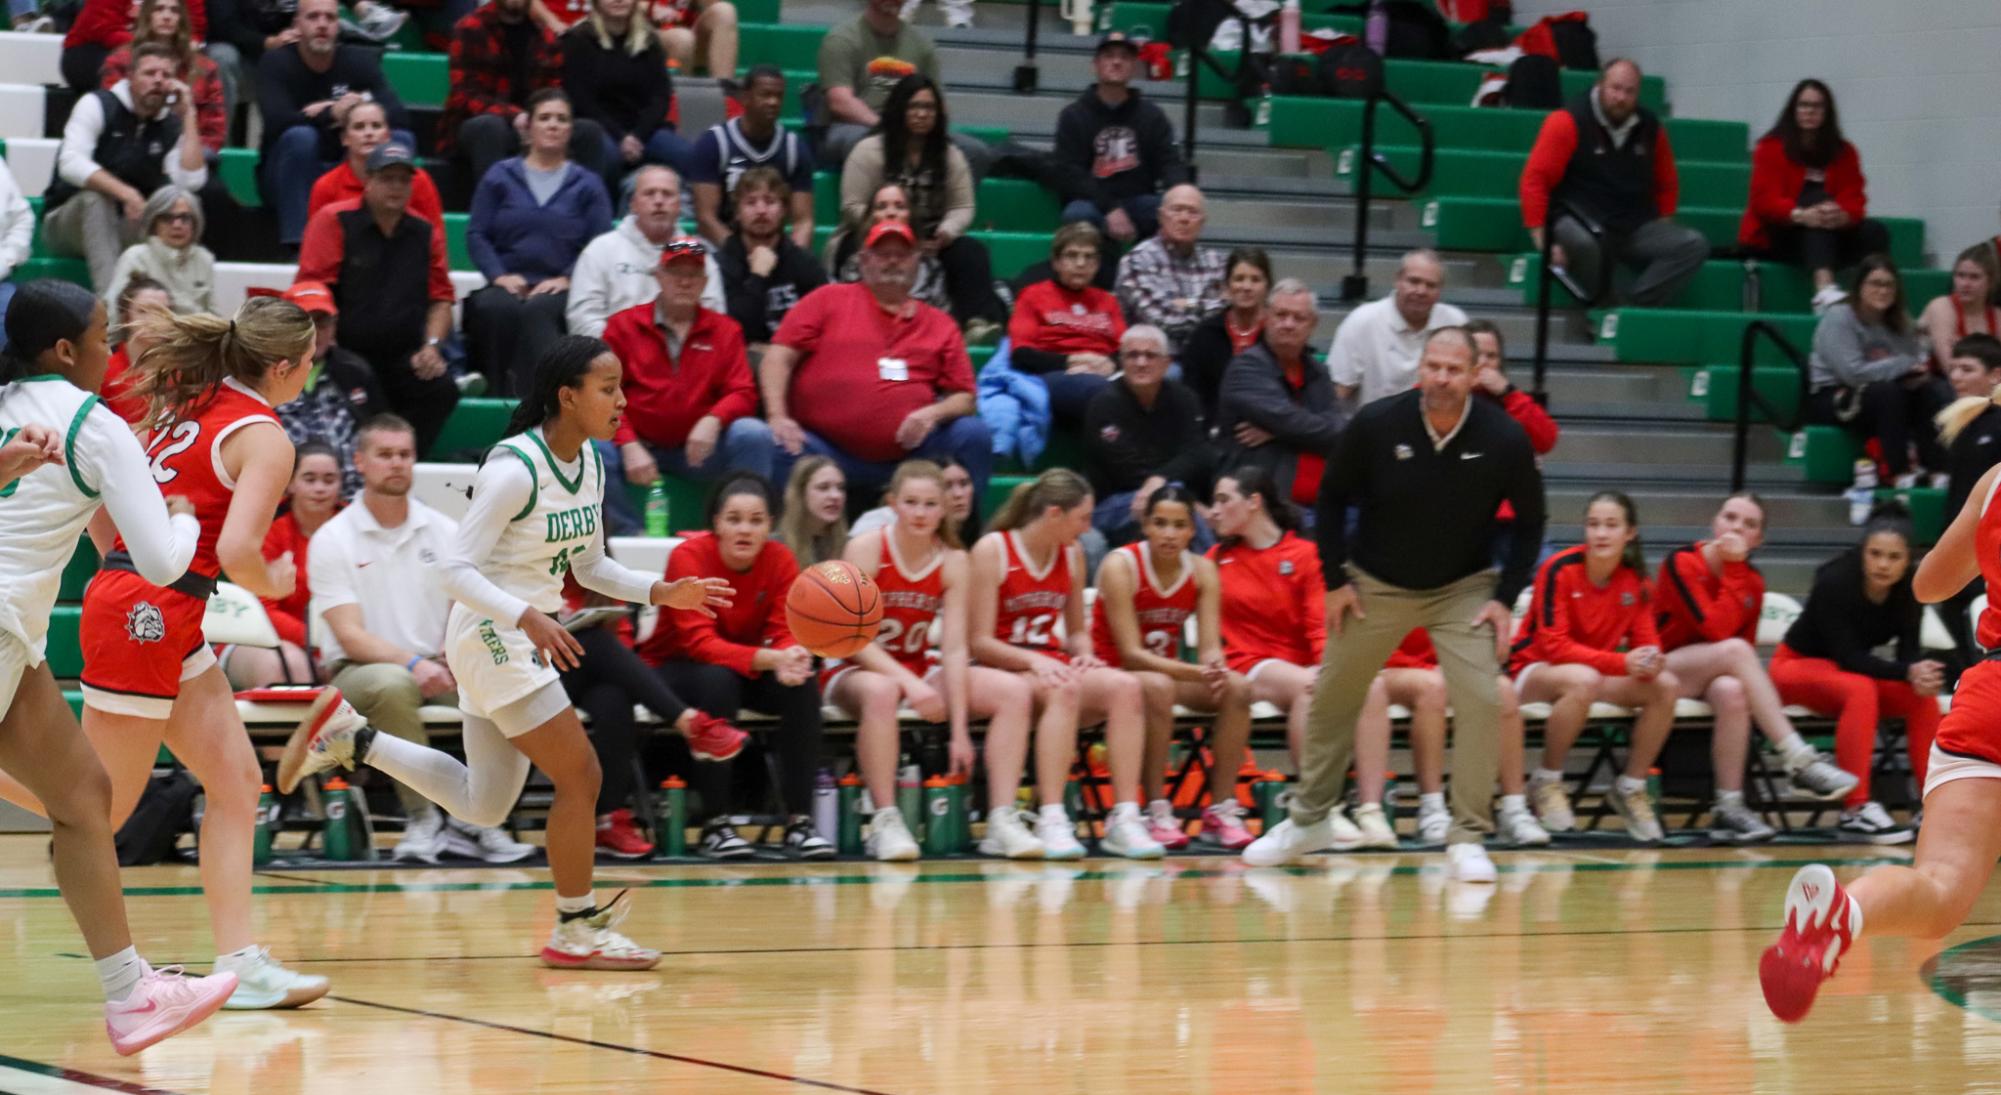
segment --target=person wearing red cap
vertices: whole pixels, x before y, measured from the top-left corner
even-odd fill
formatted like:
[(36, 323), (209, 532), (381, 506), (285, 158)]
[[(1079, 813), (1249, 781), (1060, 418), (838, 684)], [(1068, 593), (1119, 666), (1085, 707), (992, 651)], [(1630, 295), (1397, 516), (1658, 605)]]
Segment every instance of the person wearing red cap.
[[(773, 451), (770, 427), (756, 417), (758, 398), (748, 364), (743, 330), (733, 318), (700, 306), (707, 281), (707, 251), (701, 240), (685, 237), (667, 243), (654, 274), (661, 290), (657, 300), (618, 312), (607, 323), (602, 338), (623, 363), (622, 387), (628, 403), (610, 445), (601, 445), (608, 477), (647, 487), (664, 473), (707, 481), (733, 471), (751, 471), (769, 479)], [(608, 491), (608, 522), (613, 529), (638, 529), (639, 517), (624, 491)]]
[(338, 311), (331, 289), (320, 281), (299, 281), (281, 295), (313, 317), (316, 332), (315, 359), (305, 387), (300, 396), (274, 410), (295, 446), (321, 441), (335, 451), (341, 474), (341, 501), (351, 501), (364, 484), (354, 461), (359, 425), (388, 407), (380, 386), (366, 360), (336, 345)]
[(954, 457), (972, 474), (976, 498), (984, 493), (993, 458), (991, 434), (976, 412), (973, 370), (958, 328), (947, 313), (909, 298), (918, 259), (914, 234), (905, 222), (885, 219), (867, 233), (860, 258), (861, 282), (826, 285), (808, 295), (786, 315), (759, 367), (768, 422), (778, 448), (773, 475), (782, 480), (794, 459), (806, 453), (831, 456), (846, 474), (851, 495), (870, 499), (888, 482), (897, 463), (908, 457)]

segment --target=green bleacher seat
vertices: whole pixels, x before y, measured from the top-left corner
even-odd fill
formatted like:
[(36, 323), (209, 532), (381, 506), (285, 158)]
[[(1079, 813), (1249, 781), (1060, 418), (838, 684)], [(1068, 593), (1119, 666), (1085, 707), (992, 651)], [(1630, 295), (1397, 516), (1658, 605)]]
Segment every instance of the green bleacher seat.
[[(703, 516), (710, 484), (663, 473), (662, 478), (668, 502), (668, 526), (670, 533), (677, 535), (704, 528)], [(650, 488), (627, 482), (624, 487), (635, 513), (644, 514)]]
[(1033, 476), (1016, 474), (996, 474), (990, 478), (984, 502), (978, 510), (983, 519), (989, 520), (1005, 502), (1016, 486), (1029, 481)]
[(778, 24), (781, 19), (781, 0), (733, 0), (739, 23), (764, 24)]
[[(1518, 194), (1519, 180), (1528, 158), (1527, 150), (1509, 151), (1442, 149), (1435, 151), (1433, 174), (1424, 192), (1431, 195), (1513, 198)], [(1678, 164), (1681, 203), (1688, 206), (1710, 206), (1742, 209), (1748, 198), (1750, 170), (1746, 163), (1681, 160)], [(1386, 156), (1394, 169), (1408, 178), (1415, 175), (1421, 162), (1421, 149), (1414, 147), (1378, 147), (1378, 153)], [(1361, 159), (1359, 145), (1342, 149), (1336, 156), (1336, 176), (1354, 182)], [(1378, 193), (1388, 192), (1388, 186), (1380, 175), (1375, 184)]]
[[(1433, 235), (1434, 244), (1441, 249), (1480, 251), (1518, 251), (1530, 249), (1531, 241), (1521, 222), (1518, 201), (1513, 197), (1440, 197), (1424, 200), (1419, 225)], [(1705, 207), (1685, 206), (1676, 211), (1675, 220), (1701, 232), (1714, 248), (1735, 248), (1742, 207)], [(1900, 266), (1913, 267), (1923, 263), (1924, 224), (1916, 218), (1877, 217), (1892, 236), (1892, 257)]]
[[(1461, 61), (1435, 61), (1395, 59), (1385, 62), (1385, 80), (1388, 90), (1426, 114), (1432, 107), (1469, 107), (1482, 82), (1490, 76), (1505, 75), (1505, 70)], [(1234, 94), (1233, 84), (1206, 66), (1198, 74), (1198, 96), (1207, 100), (1227, 99)], [(1667, 109), (1665, 80), (1657, 75), (1644, 77), (1641, 99), (1646, 106), (1665, 116)], [(1568, 70), (1562, 73), (1563, 94), (1566, 100), (1585, 93), (1597, 80), (1596, 72)], [(1226, 73), (1234, 73), (1237, 53), (1225, 51), (1214, 54)], [(1360, 21), (1328, 16), (1320, 20), (1330, 24)], [(1532, 111), (1539, 119), (1546, 111)], [(1305, 22), (1310, 25), (1316, 20), (1309, 18)]]
[(84, 703), (83, 694), (80, 689), (65, 689), (62, 694), (74, 717), (80, 720), (82, 716)]
[(468, 250), (467, 235), (470, 214), (446, 212), (444, 218), (448, 248), (448, 260), (449, 268), (456, 271), (471, 271), (477, 269)]
[(1051, 432), (1047, 446), (1036, 462), (1034, 468), (1037, 472), (1051, 468), (1058, 467), (1080, 470), (1086, 466), (1086, 451), (1081, 437), (1070, 431), (1056, 430)]
[[(1745, 325), (1754, 318), (1776, 326), (1803, 355), (1809, 349), (1817, 319), (1812, 315), (1700, 311), (1651, 308), (1622, 308), (1591, 314), (1599, 343), (1613, 347), (1619, 361), (1659, 364), (1701, 365), (1721, 361), (1737, 361)], [(1755, 365), (1790, 365), (1768, 339), (1758, 340)]]
[[(1704, 404), (1706, 417), (1713, 422), (1735, 422), (1738, 409), (1738, 393), (1741, 371), (1737, 364), (1707, 366), (1697, 370), (1690, 389), (1691, 396)], [(1799, 406), (1799, 383), (1796, 371), (1790, 367), (1759, 366), (1752, 369), (1752, 381), (1755, 391), (1778, 412), (1781, 419), (1791, 421)], [(1770, 421), (1753, 404), (1752, 422)]]
[(382, 65), (385, 78), (406, 106), (442, 107), (449, 93), (449, 67), (447, 55), (442, 53), (419, 53), (392, 52), (383, 54)]
[(968, 346), (968, 355), (976, 377), (990, 361), (996, 352), (996, 346)]
[(31, 257), (48, 257), (43, 238), (42, 221), (45, 205), (45, 198), (39, 195), (26, 198), (36, 221), (31, 239)]
[(81, 600), (86, 587), (99, 569), (99, 557), (91, 540), (86, 536), (79, 543), (63, 573), (58, 595), (59, 602), (77, 602)]
[[(1051, 232), (1058, 226), (1061, 208), (1057, 197), (1032, 181), (1020, 179), (991, 178), (980, 181), (976, 192), (974, 225), (976, 229)], [(814, 218), (817, 225), (835, 225), (840, 219), (840, 173), (820, 170), (814, 174)]]
[(51, 674), (59, 679), (74, 679), (80, 675), (82, 668), (82, 656), (80, 646), (80, 628), (81, 606), (77, 604), (57, 604), (52, 610), (46, 644), (46, 658)]
[[(1420, 111), (1433, 127), (1437, 148), (1527, 152), (1546, 118), (1545, 112), (1435, 105)], [(1336, 149), (1357, 143), (1361, 136), (1362, 100), (1278, 96), (1274, 97), (1268, 134), (1273, 147)], [(1668, 118), (1668, 134), (1677, 160), (1746, 163), (1749, 159), (1749, 131), (1745, 123), (1721, 120)], [(1378, 146), (1417, 146), (1417, 132), (1409, 122), (1392, 112), (1378, 111)]]
[(231, 196), (238, 204), (247, 208), (261, 208), (262, 202), (257, 180), (259, 161), (259, 151), (254, 148), (239, 148), (229, 147), (220, 152), (219, 172)]
[(69, 281), (88, 288), (92, 286), (87, 262), (80, 258), (34, 257), (22, 263), (12, 278), (18, 283), (39, 278), (51, 278)]
[(1846, 486), (1853, 482), (1854, 462), (1863, 455), (1862, 444), (1843, 428), (1831, 425), (1809, 425), (1791, 436), (1785, 464), (1802, 467), (1807, 481), (1814, 484)]
[(739, 29), (740, 64), (745, 67), (758, 64), (771, 64), (788, 71), (817, 71), (818, 47), (828, 28), (821, 26), (740, 22)]
[(433, 456), (469, 452), (482, 452), (506, 436), (505, 429), (518, 401), (504, 398), (462, 398), (445, 424), (429, 455)]
[(1875, 492), (1875, 500), (1880, 503), (1893, 498), (1903, 503), (1910, 512), (1913, 533), (1920, 544), (1932, 544), (1937, 542), (1945, 528), (1948, 518), (1946, 511), (1946, 492), (1943, 488), (1921, 488), (1880, 489)]
[[(1716, 311), (1742, 311), (1747, 274), (1743, 263), (1735, 260), (1714, 260), (1706, 264), (1670, 307)], [(1800, 267), (1766, 261), (1757, 263), (1758, 289), (1758, 310), (1773, 312), (1805, 312), (1810, 310), (1814, 287), (1810, 275)], [(1913, 311), (1950, 288), (1950, 270), (1917, 269), (1903, 271), (1907, 301)], [(1517, 256), (1509, 267), (1509, 285), (1520, 290), (1524, 304), (1535, 303), (1541, 255), (1529, 253)], [(1575, 304), (1560, 284), (1553, 284), (1559, 301), (1566, 306)]]

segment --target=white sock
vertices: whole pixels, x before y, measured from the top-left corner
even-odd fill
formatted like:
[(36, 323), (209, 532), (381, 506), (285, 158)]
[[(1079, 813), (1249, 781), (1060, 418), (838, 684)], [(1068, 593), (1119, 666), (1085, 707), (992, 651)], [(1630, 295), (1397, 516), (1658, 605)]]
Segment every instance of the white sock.
[(1716, 796), (1716, 805), (1721, 806), (1728, 804), (1742, 804), (1744, 797), (1743, 789), (1729, 790), (1718, 789)]
[(1622, 775), (1616, 779), (1616, 789), (1621, 794), (1631, 794), (1644, 791), (1646, 784), (1645, 780)]
[(1527, 813), (1526, 794), (1517, 794), (1509, 795), (1505, 794), (1500, 797), (1499, 804), (1499, 812), (1503, 814)]
[(556, 907), (559, 914), (559, 920), (576, 918), (581, 915), (593, 912), (597, 906), (594, 891), (587, 891), (584, 895), (576, 897), (566, 897), (559, 894), (556, 898)]
[(1858, 901), (1850, 894), (1845, 894), (1848, 901), (1850, 940), (1858, 940), (1863, 936), (1864, 924), (1863, 912)]
[(1071, 822), (1062, 804), (1045, 804), (1040, 807), (1039, 820), (1065, 824)]
[(1778, 752), (1789, 769), (1802, 767), (1817, 756), (1817, 751), (1795, 731), (1786, 741), (1775, 743), (1774, 748)]
[(128, 998), (148, 969), (147, 964), (137, 955), (135, 947), (129, 946), (110, 956), (93, 961), (107, 1002), (116, 1003)]
[(1531, 777), (1531, 782), (1536, 784), (1557, 783), (1563, 779), (1563, 772), (1538, 766)]
[(1134, 801), (1117, 803), (1110, 814), (1113, 820), (1128, 817), (1137, 820), (1140, 814), (1140, 807), (1138, 802)]
[(218, 955), (215, 964), (215, 971), (233, 969), (250, 963), (258, 958), (263, 949), (253, 944), (235, 951)]
[(1157, 798), (1148, 803), (1147, 812), (1159, 816), (1172, 817), (1174, 813), (1174, 805), (1169, 801), (1162, 798)]
[(530, 763), (490, 721), (466, 717), (461, 735), (469, 763), (465, 765), (442, 751), (377, 732), (365, 762), (410, 787), (458, 819), (504, 819), (511, 810), (528, 775)]
[(1434, 813), (1446, 811), (1443, 792), (1426, 792), (1419, 795), (1419, 807), (1421, 813)]

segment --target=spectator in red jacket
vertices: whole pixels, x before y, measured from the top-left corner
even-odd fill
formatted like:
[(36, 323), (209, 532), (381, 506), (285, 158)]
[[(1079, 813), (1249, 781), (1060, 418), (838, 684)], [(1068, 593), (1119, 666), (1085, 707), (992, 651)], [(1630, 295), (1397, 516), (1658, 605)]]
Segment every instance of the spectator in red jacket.
[[(1520, 180), (1520, 203), (1525, 225), (1539, 250), (1547, 227), (1556, 233), (1552, 262), (1568, 269), (1600, 299), (1610, 281), (1607, 262), (1640, 270), (1624, 296), (1636, 305), (1655, 306), (1672, 302), (1709, 256), (1709, 245), (1699, 231), (1672, 221), (1678, 205), (1678, 175), (1664, 123), (1639, 103), (1642, 74), (1635, 62), (1617, 58), (1606, 65), (1593, 89), (1546, 118)], [(1578, 220), (1582, 216), (1604, 232), (1602, 242)], [(1552, 202), (1565, 203), (1571, 210), (1549, 215)]]
[(1102, 260), (1103, 236), (1086, 220), (1063, 225), (1054, 235), (1051, 246), (1052, 279), (1027, 286), (1020, 293), (1007, 329), (1011, 344), (1010, 365), (1018, 372), (1040, 376), (1049, 390), (1051, 410), (1060, 424), (1080, 424), (1091, 399), (1106, 387), (1118, 367), (1116, 361), (1126, 324), (1117, 297), (1093, 284)]
[[(739, 470), (768, 477), (773, 451), (770, 428), (757, 416), (758, 399), (740, 326), (728, 316), (700, 307), (707, 279), (705, 247), (698, 239), (680, 238), (665, 246), (655, 275), (661, 289), (658, 300), (613, 314), (602, 337), (625, 365), (622, 384), (628, 403), (612, 442), (601, 445), (609, 475), (639, 486), (649, 486), (663, 473), (708, 481)], [(616, 529), (640, 527), (626, 493), (612, 490), (606, 494), (611, 526)]]
[[(308, 218), (326, 205), (362, 197), (367, 176), (366, 161), (369, 154), (394, 138), (386, 107), (369, 100), (350, 107), (341, 129), (341, 142), (346, 157), (316, 180), (310, 192), (307, 208)], [(441, 198), (432, 178), (423, 167), (414, 167), (408, 212), (429, 221), (441, 236), (445, 231)]]
[[(455, 24), (449, 55), (450, 91), (441, 118), (437, 142), (440, 152), (458, 152), (469, 161), (472, 179), (483, 179), (490, 165), (519, 153), (528, 129), (527, 100), (540, 89), (560, 86), (563, 63), (561, 42), (554, 33), (529, 18), (529, 0), (491, 0)], [(574, 122), (569, 158), (602, 177), (605, 173), (606, 138), (601, 124), (586, 118)]]
[(226, 108), (222, 79), (216, 62), (204, 55), (194, 42), (194, 33), (185, 16), (182, 0), (143, 0), (128, 41), (111, 52), (102, 62), (99, 86), (108, 90), (130, 75), (132, 49), (150, 40), (165, 43), (182, 62), (175, 75), (189, 86), (195, 99), (197, 123), (202, 143), (212, 155), (220, 152), (227, 139), (229, 120)]
[[(1462, 325), (1475, 346), (1475, 394), (1499, 403), (1522, 428), (1538, 458), (1552, 450), (1559, 436), (1559, 426), (1537, 400), (1514, 386), (1507, 378), (1503, 336), (1496, 325), (1487, 320), (1473, 320)], [(1494, 548), (1496, 563), (1504, 562), (1512, 534), (1514, 510), (1504, 499), (1496, 513)]]
[[(66, 83), (81, 93), (101, 86), (110, 87), (110, 82), (101, 82), (101, 67), (111, 52), (132, 43), (135, 35), (135, 15), (139, 26), (148, 25), (134, 0), (85, 0), (63, 40), (60, 67)], [(207, 39), (205, 0), (187, 0), (189, 29), (195, 43)]]
[[(786, 594), (800, 570), (792, 552), (772, 539), (773, 494), (768, 480), (741, 473), (723, 481), (708, 503), (708, 530), (691, 535), (670, 554), (665, 572), (670, 582), (685, 577), (726, 577), (734, 591), (731, 604), (708, 615), (696, 610), (665, 610), (654, 632), (638, 648), (677, 696), (715, 718), (733, 721), (744, 707), (777, 717), (766, 746), (777, 751), (781, 795), (790, 818), (785, 835), (785, 851), (799, 859), (831, 859), (836, 849), (815, 830), (810, 811), (823, 734), (820, 694), (813, 655), (790, 634), (785, 611)], [(728, 773), (708, 764), (697, 777), (707, 819), (698, 851), (709, 858), (740, 859), (754, 852), (730, 825), (731, 800)]]
[(1749, 202), (1739, 227), (1739, 245), (1781, 261), (1805, 265), (1817, 287), (1813, 302), (1816, 314), (1846, 297), (1836, 282), (1836, 269), (1853, 264), (1865, 255), (1890, 252), (1890, 233), (1877, 221), (1866, 219), (1866, 182), (1855, 147), (1842, 137), (1833, 95), (1822, 81), (1810, 78), (1798, 82), (1774, 126), (1758, 141), (1754, 149)]
[(307, 619), (311, 596), (308, 581), (308, 546), (312, 535), (341, 508), (342, 473), (337, 452), (324, 442), (310, 441), (295, 447), (295, 471), (286, 492), (286, 505), (269, 526), (261, 549), (266, 561), (290, 556), (299, 578), (292, 594), (284, 599), (260, 599), (280, 642), (276, 648), (230, 646), (220, 649), (220, 662), (232, 687), (240, 691), (282, 683), (316, 683), (315, 668), (309, 657)]

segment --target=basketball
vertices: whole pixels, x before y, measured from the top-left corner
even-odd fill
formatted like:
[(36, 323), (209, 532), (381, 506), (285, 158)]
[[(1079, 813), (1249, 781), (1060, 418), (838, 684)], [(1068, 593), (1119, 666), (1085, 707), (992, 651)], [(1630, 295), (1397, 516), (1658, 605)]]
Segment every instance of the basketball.
[(832, 559), (805, 569), (793, 582), (787, 594), (786, 611), (789, 628), (799, 643), (820, 657), (843, 658), (852, 655), (874, 640), (884, 612), (882, 598), (876, 584), (848, 562)]

